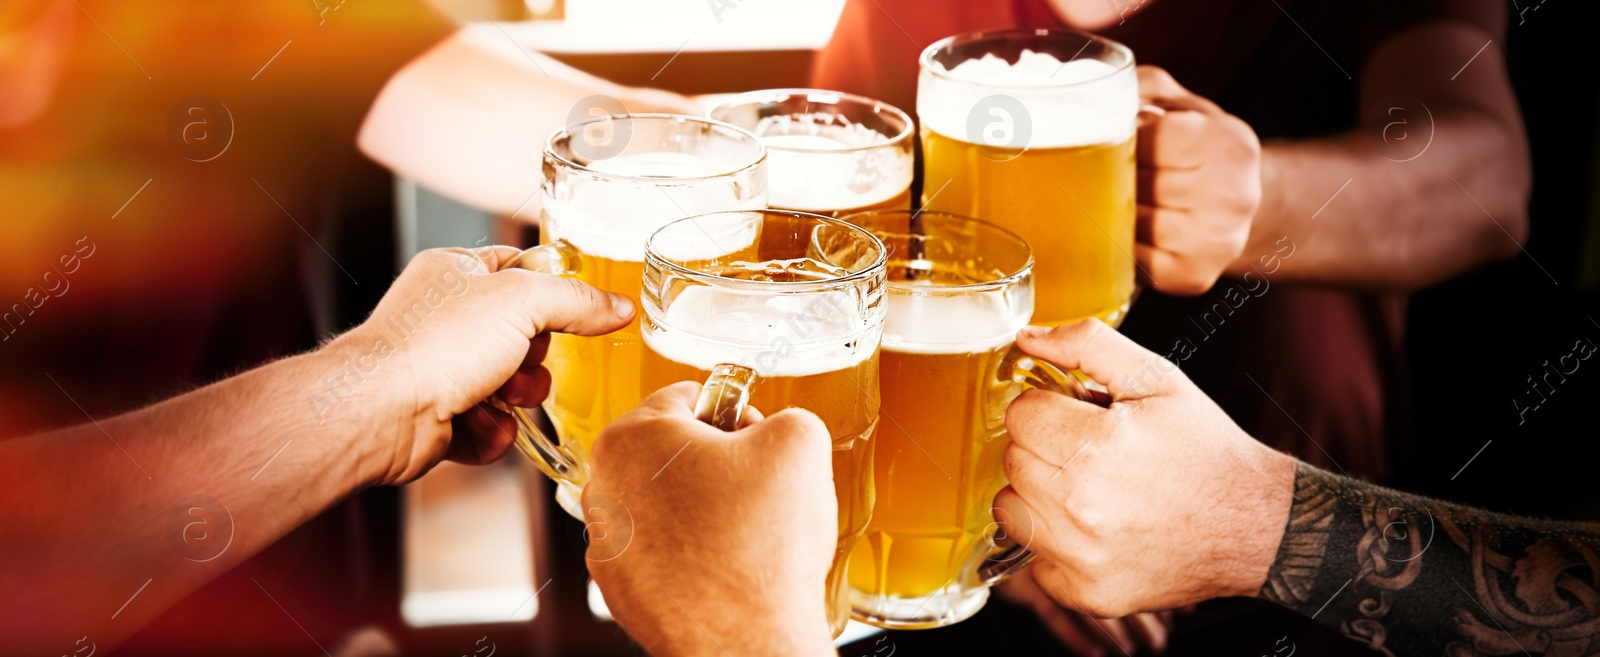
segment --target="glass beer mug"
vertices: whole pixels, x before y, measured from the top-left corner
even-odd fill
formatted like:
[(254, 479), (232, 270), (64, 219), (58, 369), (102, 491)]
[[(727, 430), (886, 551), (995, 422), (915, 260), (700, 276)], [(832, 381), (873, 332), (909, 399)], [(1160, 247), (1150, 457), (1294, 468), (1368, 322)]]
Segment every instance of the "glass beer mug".
[(848, 588), (854, 619), (892, 629), (924, 629), (952, 624), (975, 614), (986, 602), (990, 585), (1026, 567), (1032, 558), (1023, 538), (1007, 538), (992, 518), (992, 498), (1007, 484), (1002, 457), (1008, 444), (1004, 416), (1009, 403), (1028, 386), (1091, 399), (1076, 377), (1023, 354), (1013, 345), (1017, 331), (1028, 324), (1033, 310), (1033, 257), (1026, 241), (994, 225), (948, 213), (891, 211), (849, 215), (845, 219), (877, 235), (888, 248), (886, 317), (879, 358), (883, 422), (877, 436), (874, 460), (876, 499), (872, 518), (850, 557)]
[(860, 211), (910, 208), (910, 187), (913, 176), (913, 123), (906, 113), (888, 104), (865, 97), (818, 89), (776, 89), (748, 92), (734, 96), (709, 112), (710, 118), (734, 125), (754, 133), (768, 149), (769, 207), (818, 213), (835, 217)]
[(1135, 137), (1140, 104), (1134, 58), (1127, 46), (1096, 36), (1073, 31), (1038, 29), (976, 33), (946, 38), (928, 47), (921, 55), (916, 108), (922, 127), (925, 208), (983, 218), (1017, 233), (1035, 250), (1038, 303), (1033, 322), (1048, 327), (1095, 316), (1116, 327), (1125, 315), (1135, 291), (1136, 160)]
[(770, 413), (795, 405), (813, 411), (827, 427), (832, 438), (834, 483), (839, 507), (837, 549), (825, 589), (836, 636), (849, 616), (844, 584), (848, 555), (866, 527), (873, 508), (873, 444), (879, 416), (878, 346), (884, 318), (884, 247), (871, 233), (841, 221), (808, 213), (769, 210), (704, 214), (667, 225), (650, 238), (645, 254), (641, 333), (646, 347), (638, 392), (646, 394), (681, 380), (705, 381), (696, 415), (721, 429), (733, 431), (748, 404)]
[[(506, 266), (574, 277), (598, 288), (630, 297), (637, 305), (647, 239), (660, 227), (689, 215), (715, 211), (765, 208), (765, 149), (752, 134), (723, 123), (685, 116), (645, 114), (601, 117), (577, 123), (555, 133), (544, 147), (540, 246), (527, 250)], [(531, 411), (493, 402), (516, 417), (519, 429), (514, 443), (558, 484), (556, 499), (568, 513), (582, 520), (581, 491), (588, 478), (588, 455), (601, 429), (641, 401), (639, 379), (642, 347), (637, 317), (629, 326), (608, 335), (589, 337), (553, 333), (544, 365), (552, 375), (552, 390), (544, 406), (560, 440), (545, 435)]]

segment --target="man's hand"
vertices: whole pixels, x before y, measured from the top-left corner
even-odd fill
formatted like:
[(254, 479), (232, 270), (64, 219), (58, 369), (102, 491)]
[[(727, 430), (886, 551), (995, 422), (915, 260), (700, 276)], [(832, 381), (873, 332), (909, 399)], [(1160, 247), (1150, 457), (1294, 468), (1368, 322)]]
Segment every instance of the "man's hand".
[(1144, 103), (1157, 109), (1141, 122), (1138, 138), (1138, 212), (1136, 256), (1150, 285), (1169, 294), (1190, 295), (1205, 293), (1240, 255), (1250, 235), (1251, 224), (1262, 199), (1260, 142), (1251, 127), (1210, 101), (1184, 89), (1163, 69), (1151, 66), (1138, 67), (1139, 92)]
[(764, 419), (754, 408), (747, 410), (743, 429), (725, 433), (694, 419), (692, 408), (701, 386), (687, 381), (660, 390), (602, 432), (592, 454), (593, 474), (583, 496), (589, 544), (588, 567), (618, 622), (651, 654), (663, 656), (728, 654), (833, 655), (824, 588), (835, 547), (837, 510), (832, 480), (830, 441), (825, 425), (809, 411), (789, 409)]
[(322, 350), (340, 358), (345, 368), (332, 367), (323, 415), (334, 418), (342, 414), (379, 418), (361, 451), (365, 481), (373, 485), (400, 484), (416, 479), (444, 457), (475, 464), (492, 461), (505, 454), (516, 431), (513, 420), (482, 401), (497, 391), (510, 403), (533, 407), (548, 394), (551, 374), (540, 365), (548, 347), (548, 330), (593, 336), (620, 329), (630, 321), (635, 311), (630, 300), (569, 279), (517, 269), (497, 271), (520, 251), (503, 245), (472, 249), (433, 249), (418, 254), (395, 281), (369, 319)]
[(1273, 561), (1289, 510), (1296, 460), (1258, 443), (1240, 429), (1175, 366), (1139, 346), (1095, 319), (1049, 330), (1025, 328), (1016, 342), (1023, 351), (1067, 369), (1078, 369), (1107, 386), (1113, 402), (1108, 409), (1038, 389), (1023, 393), (1007, 408), (1006, 425), (1012, 441), (1005, 458), (1010, 485), (996, 497), (1002, 521), (1019, 522), (1034, 536), (1031, 547), (1042, 556), (1044, 572), (1036, 573), (1046, 592), (1063, 604), (1104, 619), (1136, 612), (1169, 609), (1216, 597), (1257, 594)]
[(1156, 654), (1164, 651), (1172, 621), (1172, 612), (1140, 613), (1113, 619), (1098, 619), (1059, 604), (1043, 590), (1055, 585), (1047, 580), (1039, 581), (1039, 577), (1054, 571), (1042, 570), (1035, 566), (999, 584), (995, 590), (1012, 603), (1029, 607), (1048, 630), (1073, 654), (1085, 657), (1105, 657), (1118, 654)]

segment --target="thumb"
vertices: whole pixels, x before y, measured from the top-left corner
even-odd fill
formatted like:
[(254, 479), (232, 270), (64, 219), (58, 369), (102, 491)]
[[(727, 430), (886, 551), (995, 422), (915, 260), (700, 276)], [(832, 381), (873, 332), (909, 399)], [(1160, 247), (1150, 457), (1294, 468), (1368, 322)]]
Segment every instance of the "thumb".
[(578, 335), (591, 336), (609, 333), (627, 325), (634, 318), (635, 310), (634, 303), (625, 296), (604, 291), (574, 279), (517, 269), (509, 269), (493, 275), (512, 282), (499, 292), (508, 297), (507, 304), (520, 309), (525, 313), (532, 330), (529, 337), (545, 331), (556, 331)]
[(1167, 372), (1177, 368), (1162, 358), (1138, 345), (1098, 319), (1089, 319), (1047, 330), (1035, 327), (1024, 328), (1018, 334), (1016, 344), (1025, 353), (1045, 360), (1065, 370), (1079, 370), (1106, 387), (1115, 401), (1145, 396), (1153, 392), (1152, 386), (1164, 380)]

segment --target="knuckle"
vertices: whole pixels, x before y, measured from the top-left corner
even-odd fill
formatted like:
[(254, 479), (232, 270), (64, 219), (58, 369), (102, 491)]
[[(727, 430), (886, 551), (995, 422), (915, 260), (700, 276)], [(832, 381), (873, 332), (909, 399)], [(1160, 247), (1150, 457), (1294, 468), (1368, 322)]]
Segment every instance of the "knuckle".
[(1017, 396), (1007, 407), (1004, 418), (1007, 431), (1013, 441), (1027, 442), (1032, 436), (1032, 428), (1035, 420), (1044, 410), (1049, 401), (1048, 395), (1053, 393), (1035, 389), (1029, 389)]
[(1095, 342), (1107, 337), (1107, 334), (1113, 332), (1109, 326), (1102, 321), (1092, 318), (1079, 321), (1071, 326), (1071, 328), (1078, 338), (1091, 342)]
[(790, 408), (768, 416), (763, 424), (766, 434), (780, 440), (797, 444), (805, 444), (813, 442), (826, 443), (828, 436), (827, 428), (817, 415), (807, 410), (798, 408)]
[(1137, 74), (1141, 82), (1148, 80), (1149, 82), (1160, 85), (1169, 84), (1176, 84), (1176, 80), (1172, 76), (1166, 69), (1158, 66), (1145, 64), (1137, 66)]
[[(1004, 471), (1009, 481), (1015, 482), (1021, 480), (1024, 471), (1023, 464), (1025, 457), (1021, 447), (1015, 444), (1007, 446), (1003, 456)], [(1005, 495), (1005, 490), (1002, 490), (1000, 494)]]

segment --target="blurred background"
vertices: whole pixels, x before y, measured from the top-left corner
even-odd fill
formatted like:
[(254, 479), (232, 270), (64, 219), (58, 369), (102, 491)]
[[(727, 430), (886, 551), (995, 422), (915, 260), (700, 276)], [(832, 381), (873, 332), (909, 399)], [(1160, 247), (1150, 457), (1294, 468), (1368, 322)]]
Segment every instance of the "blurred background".
[[(700, 94), (808, 85), (814, 53), (829, 40), (844, 0), (744, 0), (709, 22), (705, 0), (480, 0), (155, 3), (24, 0), (0, 5), (0, 88), (18, 90), (0, 114), (0, 306), (10, 308), (66, 252), (85, 259), (43, 308), (0, 325), (0, 435), (15, 436), (128, 410), (284, 355), (308, 349), (362, 320), (412, 253), (431, 247), (536, 242), (532, 220), (480, 212), (390, 173), (356, 151), (354, 134), (388, 75), (461, 24), (623, 84)], [(1591, 483), (1600, 374), (1587, 365), (1549, 386), (1543, 372), (1581, 340), (1600, 341), (1600, 170), (1600, 66), (1575, 4), (1510, 3), (1505, 47), (1531, 147), (1534, 182), (1526, 253), (1410, 295), (1403, 368), (1411, 379), (1399, 402), (1415, 407), (1414, 424), (1394, 431), (1391, 486), (1503, 511), (1560, 518), (1600, 518), (1600, 493)], [(548, 481), (519, 455), (483, 469), (446, 464), (412, 487), (364, 491), (171, 609), (114, 654), (133, 655), (333, 654), (338, 655), (628, 655), (640, 652), (610, 620), (585, 575), (583, 526), (554, 507)], [(1034, 616), (997, 597), (974, 619), (940, 631), (875, 633), (853, 625), (843, 654), (1064, 654)], [(1326, 630), (1285, 613), (1223, 600), (1203, 623), (1180, 616), (1170, 646), (1174, 654), (1268, 654), (1279, 636), (1294, 635), (1301, 650), (1345, 652)], [(222, 139), (212, 151), (182, 148), (186, 106), (206, 106)], [(252, 578), (271, 587), (283, 609), (261, 595)]]

